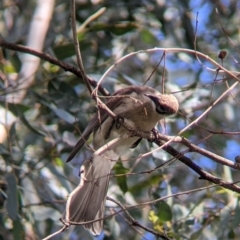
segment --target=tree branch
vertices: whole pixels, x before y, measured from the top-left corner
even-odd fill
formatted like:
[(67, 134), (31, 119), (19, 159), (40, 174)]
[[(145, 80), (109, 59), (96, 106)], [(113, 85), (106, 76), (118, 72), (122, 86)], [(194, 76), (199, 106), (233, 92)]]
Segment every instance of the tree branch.
[(159, 232), (157, 232), (151, 229), (146, 227), (147, 226), (144, 226), (137, 221), (132, 217), (124, 206), (118, 201), (117, 201), (110, 197), (107, 197), (107, 200), (109, 200), (113, 202), (118, 205), (127, 216), (130, 219), (131, 223), (132, 226), (136, 226), (145, 230), (146, 231), (151, 233), (157, 237), (160, 237), (165, 240), (171, 240), (171, 238), (169, 238), (166, 234)]
[[(30, 54), (38, 57), (43, 60), (47, 61), (57, 66), (58, 66), (64, 70), (72, 73), (77, 76), (77, 77), (82, 78), (82, 74), (80, 70), (73, 66), (61, 61), (46, 53), (40, 52), (30, 48), (24, 46), (11, 43), (10, 43), (6, 41), (2, 38), (0, 36), (0, 47), (11, 50)], [(108, 91), (101, 86), (98, 87), (100, 93), (105, 96), (106, 96), (110, 95)], [(94, 88), (97, 86), (97, 82), (93, 79), (88, 76), (87, 76), (90, 83)]]
[[(183, 155), (179, 152), (169, 145), (163, 147), (164, 150), (176, 158), (189, 167), (194, 171), (200, 175), (199, 179), (204, 179), (216, 184), (217, 184), (227, 189), (229, 189), (235, 192), (240, 193), (240, 187), (233, 183), (230, 183), (225, 181), (221, 179), (216, 177), (209, 173), (204, 170), (187, 157)], [(156, 142), (160, 147), (163, 143), (164, 145), (164, 142), (157, 140)]]

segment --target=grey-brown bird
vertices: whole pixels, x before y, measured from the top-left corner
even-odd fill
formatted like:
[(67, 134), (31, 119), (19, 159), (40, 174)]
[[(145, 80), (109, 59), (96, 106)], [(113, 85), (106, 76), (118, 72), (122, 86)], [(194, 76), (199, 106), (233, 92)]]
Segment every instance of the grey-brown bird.
[[(99, 235), (103, 228), (103, 221), (105, 209), (105, 204), (109, 180), (110, 171), (121, 156), (125, 152), (130, 148), (135, 148), (141, 140), (139, 136), (128, 137), (128, 130), (117, 121), (113, 120), (106, 111), (100, 110), (89, 123), (76, 145), (68, 157), (67, 162), (71, 161), (81, 148), (92, 133), (94, 133), (92, 146), (95, 151), (89, 160), (85, 161), (81, 169), (81, 179), (80, 183), (74, 191), (69, 194), (66, 206), (66, 210), (63, 216), (63, 221), (67, 224), (78, 224), (91, 221), (95, 221), (84, 224), (85, 228), (90, 230), (95, 235)], [(142, 132), (149, 132), (154, 128), (158, 121), (167, 116), (177, 112), (179, 105), (177, 99), (172, 95), (162, 94), (150, 87), (144, 86), (129, 86), (115, 92), (106, 103), (107, 107), (119, 117), (122, 121), (127, 120), (133, 124), (133, 128)]]

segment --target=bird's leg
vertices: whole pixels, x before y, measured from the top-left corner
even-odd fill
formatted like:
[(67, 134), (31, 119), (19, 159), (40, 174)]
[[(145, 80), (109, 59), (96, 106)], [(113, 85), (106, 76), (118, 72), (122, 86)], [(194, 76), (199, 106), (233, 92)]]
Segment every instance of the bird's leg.
[(115, 120), (116, 125), (116, 129), (118, 129), (123, 125), (128, 131), (128, 137), (134, 137), (138, 136), (139, 138), (131, 147), (131, 148), (135, 148), (138, 145), (142, 138), (145, 138), (150, 140), (148, 141), (153, 141), (158, 138), (157, 137), (158, 132), (156, 129), (152, 129), (151, 132), (147, 132), (139, 131), (138, 129), (134, 128), (133, 123), (127, 119), (126, 120), (122, 117), (121, 116), (117, 116)]
[(119, 129), (124, 121), (124, 118), (120, 116), (117, 116), (116, 121), (116, 129)]
[(154, 142), (158, 137), (158, 135), (159, 131), (157, 129), (153, 128), (150, 133), (150, 138), (147, 140), (150, 142)]

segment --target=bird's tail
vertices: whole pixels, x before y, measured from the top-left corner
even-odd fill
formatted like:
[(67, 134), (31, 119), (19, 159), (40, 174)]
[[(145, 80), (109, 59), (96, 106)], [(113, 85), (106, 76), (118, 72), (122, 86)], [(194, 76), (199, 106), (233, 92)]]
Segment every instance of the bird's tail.
[(66, 210), (63, 219), (66, 223), (73, 224), (78, 224), (91, 221), (95, 221), (89, 223), (83, 224), (85, 228), (90, 230), (94, 235), (98, 235), (101, 233), (103, 226), (103, 221), (105, 209), (105, 205), (106, 197), (109, 181), (109, 176), (111, 169), (115, 163), (109, 159), (103, 156), (95, 155), (91, 159), (87, 161), (81, 169), (81, 179), (80, 183), (76, 189), (72, 192), (70, 194), (67, 201)]

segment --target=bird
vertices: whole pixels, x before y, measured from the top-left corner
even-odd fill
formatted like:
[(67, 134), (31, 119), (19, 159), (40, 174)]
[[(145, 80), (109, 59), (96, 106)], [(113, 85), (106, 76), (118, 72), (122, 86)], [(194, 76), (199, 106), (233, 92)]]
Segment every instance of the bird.
[(65, 212), (61, 220), (68, 225), (75, 224), (79, 224), (83, 223), (84, 227), (90, 231), (93, 235), (97, 235), (101, 234), (103, 227), (103, 222), (105, 211), (105, 205), (111, 170), (122, 154), (131, 148), (136, 148), (142, 137), (128, 135), (129, 130), (121, 124), (125, 121), (129, 121), (133, 126), (135, 130), (143, 132), (151, 132), (159, 121), (166, 116), (177, 113), (179, 106), (178, 100), (171, 94), (162, 94), (153, 88), (146, 86), (135, 86), (131, 85), (123, 88), (113, 93), (109, 99), (105, 104), (118, 118), (113, 118), (105, 111), (101, 109), (96, 114), (89, 123), (83, 132), (81, 137), (67, 158), (67, 162), (70, 162), (80, 150), (93, 132), (93, 138), (92, 147), (94, 150), (91, 157), (84, 162), (80, 170), (81, 178), (79, 185), (68, 195)]

